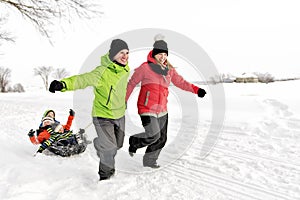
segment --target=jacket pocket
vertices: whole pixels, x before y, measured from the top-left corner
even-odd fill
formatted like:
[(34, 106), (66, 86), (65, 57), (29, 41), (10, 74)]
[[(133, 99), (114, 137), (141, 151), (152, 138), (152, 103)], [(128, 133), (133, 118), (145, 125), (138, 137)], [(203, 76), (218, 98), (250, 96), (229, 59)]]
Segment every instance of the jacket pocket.
[(113, 87), (111, 85), (110, 89), (107, 100), (106, 104), (107, 106), (110, 100)]
[(144, 101), (144, 106), (147, 106), (149, 100), (150, 92), (151, 91), (147, 91), (146, 94), (145, 103)]

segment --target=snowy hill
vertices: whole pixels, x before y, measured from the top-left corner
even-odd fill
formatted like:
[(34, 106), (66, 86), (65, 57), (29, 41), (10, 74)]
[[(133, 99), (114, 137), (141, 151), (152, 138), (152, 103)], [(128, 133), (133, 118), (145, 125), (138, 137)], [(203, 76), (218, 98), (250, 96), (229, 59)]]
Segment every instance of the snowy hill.
[[(115, 199), (207, 199), (215, 200), (220, 199), (249, 199), (278, 199), (291, 200), (300, 199), (300, 108), (299, 104), (300, 96), (296, 93), (300, 86), (300, 81), (288, 81), (268, 84), (255, 83), (251, 84), (224, 84), (226, 99), (226, 118), (216, 145), (212, 151), (205, 159), (201, 159), (199, 155), (208, 130), (211, 124), (211, 105), (209, 93), (204, 99), (196, 98), (199, 108), (199, 118), (197, 134), (185, 151), (181, 153), (179, 157), (171, 158), (178, 152), (174, 143), (179, 146), (185, 143), (184, 139), (176, 140), (177, 135), (193, 135), (190, 123), (193, 119), (184, 113), (178, 108), (176, 98), (170, 96), (169, 101), (169, 136), (167, 146), (162, 152), (158, 163), (162, 165), (161, 169), (153, 170), (142, 167), (142, 149), (132, 158), (127, 154), (128, 142), (128, 136), (142, 130), (135, 108), (135, 97), (129, 102), (127, 114), (137, 127), (127, 126), (126, 135), (124, 146), (118, 153), (116, 159), (117, 174), (111, 180), (98, 182), (98, 159), (92, 144), (87, 149), (83, 154), (67, 158), (51, 156), (40, 154), (33, 158), (33, 153), (37, 150), (37, 146), (32, 145), (28, 139), (27, 132), (32, 128), (38, 128), (43, 111), (50, 108), (56, 110), (58, 120), (62, 122), (67, 118), (69, 108), (73, 108), (73, 92), (65, 93), (30, 92), (18, 94), (0, 94), (0, 171), (0, 199), (5, 200), (61, 200), (70, 199), (74, 200)], [(86, 130), (89, 139), (93, 139), (96, 135), (93, 125)], [(73, 129), (83, 128), (74, 123)], [(190, 104), (192, 110), (198, 106)], [(78, 113), (77, 119), (81, 117)]]

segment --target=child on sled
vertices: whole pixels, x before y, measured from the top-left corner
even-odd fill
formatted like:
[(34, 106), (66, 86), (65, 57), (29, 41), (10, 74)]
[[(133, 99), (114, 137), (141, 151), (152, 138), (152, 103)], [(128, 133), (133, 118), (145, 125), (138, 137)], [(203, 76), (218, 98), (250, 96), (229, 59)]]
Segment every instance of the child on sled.
[(37, 153), (41, 153), (46, 149), (51, 152), (58, 155), (65, 157), (84, 152), (87, 146), (87, 142), (86, 138), (84, 134), (84, 129), (80, 129), (78, 133), (73, 134), (72, 130), (70, 130), (75, 113), (71, 108), (70, 110), (68, 119), (66, 125), (62, 125), (59, 121), (55, 120), (55, 112), (52, 110), (47, 110), (44, 114), (39, 128), (35, 132), (32, 128), (28, 134), (30, 141), (34, 144), (41, 144), (37, 152)]

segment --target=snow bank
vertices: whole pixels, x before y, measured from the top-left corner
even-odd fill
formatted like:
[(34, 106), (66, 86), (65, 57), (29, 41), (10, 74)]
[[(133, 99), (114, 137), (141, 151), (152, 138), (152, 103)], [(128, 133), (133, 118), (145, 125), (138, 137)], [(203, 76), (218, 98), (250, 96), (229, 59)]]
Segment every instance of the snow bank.
[[(142, 157), (144, 149), (140, 149), (132, 159), (127, 152), (129, 135), (141, 131), (140, 120), (136, 113), (134, 97), (129, 106), (128, 113), (132, 121), (136, 123), (136, 127), (127, 127), (126, 136), (124, 146), (118, 153), (116, 160), (117, 175), (110, 180), (98, 182), (98, 159), (92, 144), (87, 149), (83, 154), (67, 158), (57, 157), (40, 154), (32, 157), (38, 147), (31, 144), (27, 135), (28, 130), (37, 127), (42, 114), (45, 110), (50, 108), (57, 111), (57, 119), (63, 122), (67, 118), (69, 109), (73, 107), (73, 92), (65, 93), (30, 92), (18, 94), (0, 94), (0, 171), (0, 198), (4, 200), (18, 200), (29, 199), (33, 200), (90, 199), (236, 199), (300, 199), (300, 159), (300, 115), (299, 96), (296, 92), (300, 85), (300, 80), (267, 84), (256, 83), (248, 84), (224, 84), (226, 99), (226, 118), (215, 148), (205, 159), (200, 159), (201, 144), (205, 138), (211, 124), (211, 104), (209, 94), (203, 99), (196, 99), (199, 104), (199, 121), (198, 133), (181, 157), (172, 158), (173, 154), (179, 153), (174, 143), (178, 145), (183, 144), (189, 137), (182, 137), (180, 141), (175, 141), (176, 136), (184, 134), (178, 130), (184, 130), (186, 135), (192, 134), (192, 129), (189, 125), (190, 116), (182, 116), (182, 111), (176, 98), (171, 96), (169, 100), (170, 119), (168, 144), (162, 152), (158, 162), (162, 165), (161, 169), (153, 170), (142, 167)], [(90, 127), (86, 131), (90, 140), (95, 136), (94, 128)], [(75, 122), (73, 129), (79, 129)], [(190, 105), (192, 109), (196, 109), (195, 105)]]

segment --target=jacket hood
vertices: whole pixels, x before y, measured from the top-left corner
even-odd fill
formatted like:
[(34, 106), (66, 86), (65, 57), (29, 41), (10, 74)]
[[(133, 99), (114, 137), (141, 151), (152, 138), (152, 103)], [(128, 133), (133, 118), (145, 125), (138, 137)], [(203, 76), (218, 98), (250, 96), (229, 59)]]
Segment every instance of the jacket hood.
[(148, 54), (147, 58), (148, 64), (150, 62), (156, 64), (157, 64), (156, 59), (155, 61), (155, 57), (154, 59), (152, 55), (153, 51), (152, 49)]
[(129, 70), (128, 62), (124, 67), (117, 64), (113, 62), (109, 59), (109, 53), (106, 54), (101, 57), (101, 66), (105, 66), (106, 67), (110, 70), (116, 73), (123, 72), (124, 70), (128, 72)]

